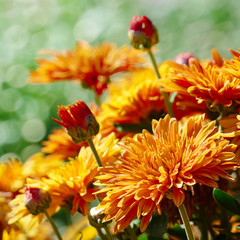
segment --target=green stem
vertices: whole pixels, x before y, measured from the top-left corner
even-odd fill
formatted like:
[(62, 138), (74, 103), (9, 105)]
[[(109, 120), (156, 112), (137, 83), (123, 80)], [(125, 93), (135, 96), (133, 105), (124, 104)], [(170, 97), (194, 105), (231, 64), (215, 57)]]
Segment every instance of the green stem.
[(100, 228), (96, 228), (98, 232), (98, 233), (102, 240), (107, 240), (105, 235), (103, 234), (101, 229)]
[(108, 240), (112, 240), (112, 237), (110, 232), (107, 226), (105, 226), (103, 227), (106, 233), (106, 236)]
[[(171, 117), (175, 117), (174, 116), (172, 109), (171, 103), (169, 99), (168, 94), (166, 92), (162, 92), (162, 94), (164, 98), (165, 104), (168, 112)], [(152, 49), (148, 49), (148, 53), (154, 68), (156, 74), (159, 79), (161, 78), (160, 74), (158, 70), (157, 64), (154, 56), (151, 50)]]
[(208, 236), (208, 221), (207, 217), (208, 217), (207, 215), (204, 207), (200, 206), (199, 209), (199, 216), (200, 218), (199, 227), (201, 231), (201, 239), (207, 240), (209, 239)]
[(131, 240), (137, 240), (137, 237), (131, 226), (129, 225), (125, 230), (129, 236), (130, 236)]
[(194, 240), (193, 232), (192, 231), (189, 220), (184, 204), (182, 204), (178, 207), (181, 217), (181, 218), (184, 224), (187, 237), (188, 240)]
[(59, 232), (57, 227), (52, 219), (46, 210), (44, 210), (44, 214), (45, 214), (53, 229), (58, 239), (58, 240), (62, 240), (62, 238)]
[(95, 159), (98, 165), (98, 167), (103, 167), (103, 165), (99, 156), (96, 149), (94, 144), (91, 138), (89, 140), (88, 138), (88, 143), (93, 153)]

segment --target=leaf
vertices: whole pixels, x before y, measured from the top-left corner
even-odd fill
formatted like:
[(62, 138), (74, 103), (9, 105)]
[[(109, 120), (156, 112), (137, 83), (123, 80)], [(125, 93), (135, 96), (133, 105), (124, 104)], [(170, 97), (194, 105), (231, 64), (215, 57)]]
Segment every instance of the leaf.
[(240, 205), (237, 200), (225, 192), (219, 189), (215, 189), (217, 188), (213, 189), (213, 196), (216, 202), (224, 208), (229, 211), (236, 214), (240, 215)]

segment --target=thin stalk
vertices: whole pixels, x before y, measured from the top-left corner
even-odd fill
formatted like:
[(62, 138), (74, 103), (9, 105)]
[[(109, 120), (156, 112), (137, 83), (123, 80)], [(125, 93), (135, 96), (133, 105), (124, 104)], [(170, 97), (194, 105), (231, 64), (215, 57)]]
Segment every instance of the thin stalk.
[[(98, 167), (103, 167), (103, 165), (99, 156), (96, 149), (94, 144), (91, 138), (89, 140), (88, 138), (88, 143), (93, 153), (95, 159), (97, 163)], [(100, 235), (101, 235), (102, 238), (104, 235), (104, 239), (106, 237), (107, 239), (108, 240), (112, 240), (111, 234), (107, 226), (105, 226), (103, 227), (106, 233), (106, 236), (102, 233), (100, 228), (99, 230), (98, 228), (98, 232), (101, 232)], [(97, 196), (97, 199), (100, 203), (100, 200)]]
[(107, 240), (106, 236), (103, 234), (101, 228), (96, 228), (98, 232), (98, 233), (102, 240)]
[(58, 240), (62, 240), (62, 238), (60, 234), (56, 225), (53, 220), (50, 216), (46, 210), (44, 210), (44, 214), (45, 214), (53, 229), (58, 239)]
[(182, 204), (178, 207), (181, 217), (181, 218), (184, 224), (187, 237), (188, 240), (194, 240), (193, 232), (192, 231), (189, 220), (184, 204)]
[[(169, 99), (168, 94), (166, 92), (162, 92), (162, 94), (164, 98), (165, 104), (168, 112), (171, 117), (175, 117), (174, 116), (172, 109), (171, 103)], [(159, 79), (161, 78), (160, 74), (158, 70), (157, 64), (154, 56), (151, 50), (152, 49), (148, 49), (148, 53), (154, 68), (156, 74)]]
[(99, 156), (96, 149), (94, 144), (91, 138), (89, 140), (88, 138), (88, 143), (93, 153), (95, 159), (98, 165), (98, 167), (103, 167), (103, 165)]
[(137, 237), (131, 226), (129, 225), (125, 230), (129, 236), (130, 236), (131, 240), (137, 240)]
[(204, 207), (200, 206), (199, 213), (200, 220), (199, 227), (201, 231), (201, 239), (207, 240), (209, 239), (208, 236), (208, 219), (206, 217), (207, 215)]
[(105, 226), (103, 227), (106, 233), (106, 236), (108, 240), (112, 240), (112, 237), (110, 232), (107, 226)]

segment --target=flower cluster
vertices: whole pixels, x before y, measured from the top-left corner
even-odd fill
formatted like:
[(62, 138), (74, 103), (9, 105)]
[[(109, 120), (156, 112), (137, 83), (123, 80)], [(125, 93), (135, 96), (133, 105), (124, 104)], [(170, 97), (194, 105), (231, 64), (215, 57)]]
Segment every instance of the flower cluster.
[[(56, 51), (43, 51), (54, 57), (49, 59), (40, 59), (36, 70), (30, 72), (29, 83), (52, 83), (62, 80), (78, 82), (96, 92), (97, 100), (90, 107), (80, 99), (74, 103), (58, 107), (58, 119), (53, 119), (58, 125), (42, 144), (41, 152), (35, 154), (23, 163), (17, 159), (11, 159), (0, 164), (0, 238), (5, 240), (14, 239), (53, 239), (51, 229), (45, 219), (49, 220), (59, 240), (64, 233), (64, 239), (93, 239), (98, 236), (102, 239), (187, 239), (240, 239), (240, 205), (238, 201), (240, 190), (239, 172), (240, 154), (240, 53), (232, 50), (233, 59), (223, 59), (216, 49), (212, 49), (212, 59), (205, 60), (197, 59), (193, 53), (181, 53), (173, 59), (157, 64), (151, 49), (159, 40), (156, 26), (145, 16), (134, 16), (130, 23), (129, 38), (133, 47), (125, 46), (118, 48), (113, 44), (105, 42), (98, 46), (92, 46), (82, 41), (77, 43), (75, 49), (63, 53)], [(63, 228), (67, 231), (59, 232), (51, 217), (56, 214), (61, 217), (62, 209), (66, 209), (66, 218), (70, 219)], [(150, 59), (154, 67), (146, 64)]]

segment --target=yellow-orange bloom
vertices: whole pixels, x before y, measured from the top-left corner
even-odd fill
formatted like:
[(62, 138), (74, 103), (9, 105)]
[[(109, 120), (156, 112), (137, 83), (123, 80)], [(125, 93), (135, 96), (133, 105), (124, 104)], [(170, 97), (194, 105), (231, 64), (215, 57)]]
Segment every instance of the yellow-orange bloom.
[(42, 142), (43, 147), (42, 150), (43, 152), (49, 154), (53, 159), (54, 157), (58, 159), (66, 160), (70, 157), (75, 157), (78, 155), (79, 151), (82, 146), (87, 146), (87, 143), (85, 142), (78, 143), (74, 143), (72, 139), (68, 133), (66, 132), (64, 128), (59, 128), (61, 129), (54, 129), (52, 134), (48, 135), (48, 140)]
[[(89, 203), (94, 201), (95, 197), (93, 193), (97, 190), (92, 185), (95, 179), (97, 172), (98, 167), (94, 157), (91, 150), (89, 146), (87, 147), (82, 147), (76, 159), (70, 158), (66, 165), (52, 171), (47, 174), (47, 177), (43, 178), (40, 180), (33, 180), (29, 181), (27, 186), (33, 188), (41, 188), (49, 193), (53, 202), (57, 203), (61, 206), (68, 205), (71, 207), (71, 212), (73, 215), (79, 210), (84, 216), (88, 214), (89, 210)], [(120, 150), (119, 146), (117, 144), (118, 140), (116, 138), (114, 134), (110, 134), (107, 138), (101, 138), (101, 135), (96, 136), (93, 141), (95, 145), (102, 162), (104, 165), (114, 161), (118, 157)]]
[(238, 102), (240, 99), (240, 78), (234, 77), (230, 74), (224, 68), (223, 60), (216, 50), (213, 50), (213, 62), (208, 62), (208, 64), (202, 64), (196, 59), (190, 59), (190, 66), (177, 65), (174, 62), (175, 71), (171, 72), (164, 77), (160, 80), (160, 84), (163, 86), (165, 91), (173, 92), (177, 92), (183, 94), (194, 96), (198, 101), (200, 103), (206, 100), (212, 108), (213, 107), (219, 104), (225, 107), (230, 107), (234, 101)]
[(56, 51), (44, 50), (40, 53), (52, 56), (54, 57), (51, 59), (40, 59), (37, 61), (39, 65), (35, 71), (31, 71), (30, 74), (29, 82), (34, 83), (48, 83), (63, 80), (75, 80), (84, 84), (83, 85), (93, 89), (100, 95), (107, 86), (109, 81), (109, 77), (114, 74), (120, 72), (132, 71), (138, 67), (145, 61), (141, 52), (127, 46), (122, 46), (121, 48), (117, 48), (115, 44), (104, 42), (100, 46), (92, 47), (86, 42), (80, 40), (72, 51), (67, 51), (63, 53)]
[(164, 197), (171, 198), (176, 206), (180, 206), (183, 202), (185, 198), (185, 191), (190, 187), (198, 183), (213, 187), (218, 187), (217, 181), (221, 177), (229, 180), (233, 180), (232, 176), (225, 171), (237, 168), (239, 160), (234, 158), (235, 145), (231, 144), (225, 139), (221, 138), (214, 121), (203, 125), (203, 115), (189, 118), (184, 126), (180, 127), (179, 122), (174, 118), (170, 118), (168, 114), (164, 119), (156, 120), (152, 121), (153, 135), (145, 130), (136, 136), (136, 139), (128, 138), (126, 143), (121, 145), (124, 150), (120, 159), (114, 164), (101, 169), (101, 173), (98, 184), (102, 186), (107, 186), (99, 192), (106, 192), (107, 195), (100, 204), (99, 207), (106, 215), (104, 219), (106, 221), (113, 219), (116, 221), (115, 232), (126, 228), (135, 217), (142, 217), (140, 229), (144, 231), (148, 224), (155, 208), (159, 215), (161, 213), (161, 202)]
[(111, 95), (102, 106), (98, 115), (97, 118), (100, 124), (101, 133), (107, 134), (111, 131), (116, 132), (118, 137), (124, 135), (128, 133), (137, 133), (141, 132), (143, 128), (147, 129), (151, 128), (151, 119), (158, 119), (163, 116), (166, 111), (165, 108), (164, 99), (162, 95), (158, 81), (155, 78), (154, 71), (147, 69), (146, 70), (134, 73), (131, 77), (124, 80), (134, 84), (127, 86), (125, 82), (125, 88), (121, 90), (121, 94), (119, 94), (114, 86), (109, 87), (114, 91)]

